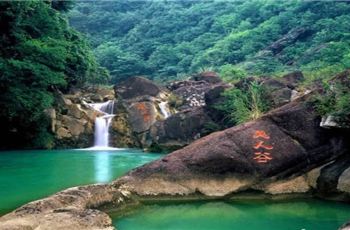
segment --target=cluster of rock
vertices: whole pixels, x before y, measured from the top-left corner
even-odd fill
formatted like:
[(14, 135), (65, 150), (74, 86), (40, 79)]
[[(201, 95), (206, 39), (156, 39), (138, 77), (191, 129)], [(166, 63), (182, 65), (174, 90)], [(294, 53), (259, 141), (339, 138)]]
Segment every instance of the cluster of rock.
[(68, 94), (63, 94), (57, 90), (56, 97), (55, 107), (47, 110), (49, 116), (51, 121), (51, 130), (55, 135), (55, 141), (52, 147), (59, 148), (82, 148), (91, 146), (93, 142), (94, 126), (95, 117), (101, 115), (101, 113), (93, 109), (88, 103), (97, 103), (114, 99), (114, 94), (113, 89), (108, 89), (100, 87), (87, 87), (77, 90), (73, 90)]
[[(125, 178), (127, 187), (133, 188), (132, 191), (141, 196), (185, 196), (199, 194), (206, 196), (223, 197), (230, 196), (238, 192), (250, 190), (261, 191), (267, 194), (310, 193), (323, 197), (344, 200), (349, 199), (350, 189), (350, 160), (349, 153), (350, 147), (347, 141), (348, 130), (334, 130), (324, 129), (319, 126), (321, 118), (314, 112), (311, 105), (304, 103), (307, 96), (304, 97), (277, 109), (258, 120), (244, 124), (211, 134), (194, 142), (188, 146), (172, 153), (161, 159), (131, 171)], [(263, 133), (267, 135), (264, 140), (268, 151), (267, 158), (257, 159), (257, 132)]]
[(207, 72), (194, 76), (188, 80), (175, 82), (163, 87), (143, 77), (132, 77), (116, 85), (114, 89), (98, 87), (91, 87), (74, 90), (67, 94), (57, 92), (56, 99), (56, 107), (46, 110), (51, 120), (51, 129), (56, 138), (53, 147), (58, 148), (80, 148), (92, 146), (95, 117), (102, 114), (92, 108), (88, 103), (98, 103), (110, 100), (115, 100), (114, 116), (111, 127), (110, 144), (116, 147), (136, 147), (155, 150), (179, 148), (188, 144), (204, 135), (209, 134), (205, 124), (214, 123), (208, 111), (208, 102), (207, 98), (220, 97), (220, 93), (229, 86), (222, 81), (214, 72)]
[[(100, 210), (112, 208), (119, 209), (146, 199), (200, 199), (231, 198), (249, 191), (265, 197), (281, 194), (315, 196), (327, 199), (346, 201), (350, 201), (350, 144), (348, 140), (350, 130), (345, 128), (327, 129), (320, 127), (321, 117), (315, 112), (313, 103), (309, 100), (315, 92), (311, 92), (296, 99), (270, 112), (259, 119), (217, 132), (208, 135), (195, 141), (186, 147), (173, 152), (158, 160), (147, 164), (133, 170), (121, 178), (107, 185), (95, 185), (72, 188), (58, 193), (50, 197), (24, 205), (15, 211), (0, 218), (0, 229), (45, 229), (48, 225), (52, 229), (61, 229), (74, 227), (74, 229), (113, 229), (110, 218)], [(341, 229), (349, 229), (350, 224), (345, 224)]]
[[(206, 124), (214, 122), (211, 117), (206, 108), (208, 107), (206, 100), (207, 94), (214, 89), (221, 88), (220, 92), (229, 86), (221, 81), (217, 74), (212, 72), (207, 72), (194, 76), (188, 80), (173, 82), (163, 87), (159, 86), (147, 79), (140, 77), (133, 77), (115, 86), (116, 99), (120, 107), (123, 119), (127, 123), (124, 123), (129, 129), (127, 137), (123, 139), (129, 141), (123, 144), (140, 147), (149, 150), (176, 149), (182, 147), (207, 134)], [(119, 130), (119, 138), (123, 135)], [(117, 117), (120, 112), (117, 109)]]
[[(115, 119), (119, 120), (118, 125), (113, 125), (114, 139), (113, 143), (117, 143), (120, 146), (136, 146), (145, 149), (157, 151), (164, 149), (168, 150), (181, 148), (202, 137), (214, 131), (225, 128), (225, 124), (223, 124), (224, 114), (214, 107), (223, 100), (221, 93), (226, 89), (233, 87), (237, 87), (242, 89), (248, 85), (250, 81), (257, 80), (268, 88), (273, 102), (273, 106), (277, 107), (289, 102), (299, 93), (295, 90), (298, 83), (303, 80), (303, 76), (301, 72), (296, 72), (286, 75), (279, 79), (273, 79), (265, 77), (257, 78), (249, 78), (234, 85), (227, 84), (222, 81), (216, 73), (212, 72), (204, 72), (193, 76), (187, 80), (173, 82), (163, 87), (159, 86), (147, 79), (140, 77), (133, 77), (115, 86), (115, 92), (117, 103), (119, 106), (116, 111), (117, 115)], [(165, 117), (159, 105), (164, 102), (169, 115)]]
[(252, 77), (241, 81), (234, 85), (224, 83), (215, 72), (204, 72), (193, 76), (187, 80), (171, 82), (163, 87), (143, 77), (132, 77), (118, 84), (112, 89), (97, 87), (91, 87), (73, 91), (68, 94), (57, 93), (56, 107), (47, 111), (52, 121), (52, 131), (56, 136), (54, 148), (80, 148), (92, 146), (93, 138), (94, 119), (102, 114), (92, 108), (88, 103), (97, 103), (111, 100), (115, 100), (114, 113), (110, 133), (110, 145), (116, 147), (137, 147), (152, 151), (170, 150), (180, 148), (214, 131), (221, 130), (228, 127), (224, 121), (225, 115), (215, 107), (223, 101), (222, 92), (232, 87), (236, 87), (244, 90), (248, 88), (251, 81), (257, 81), (267, 88), (274, 107), (278, 107), (291, 101), (301, 95), (296, 90), (298, 83), (303, 80), (302, 72), (295, 72), (279, 78), (260, 77), (256, 78)]

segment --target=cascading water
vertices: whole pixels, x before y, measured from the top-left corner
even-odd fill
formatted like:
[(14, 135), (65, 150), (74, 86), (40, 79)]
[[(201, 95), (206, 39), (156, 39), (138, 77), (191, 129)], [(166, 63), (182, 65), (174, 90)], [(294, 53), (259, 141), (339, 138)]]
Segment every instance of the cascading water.
[(169, 117), (171, 114), (168, 109), (167, 104), (167, 103), (168, 102), (164, 101), (159, 103), (159, 107), (165, 119)]
[(101, 117), (96, 117), (95, 121), (94, 146), (93, 148), (101, 148), (101, 149), (110, 147), (109, 146), (109, 128), (113, 117), (114, 117), (113, 113), (114, 107), (114, 100), (109, 100), (109, 101), (101, 103), (94, 103), (90, 104), (91, 107), (96, 110), (104, 114), (105, 115), (99, 116)]

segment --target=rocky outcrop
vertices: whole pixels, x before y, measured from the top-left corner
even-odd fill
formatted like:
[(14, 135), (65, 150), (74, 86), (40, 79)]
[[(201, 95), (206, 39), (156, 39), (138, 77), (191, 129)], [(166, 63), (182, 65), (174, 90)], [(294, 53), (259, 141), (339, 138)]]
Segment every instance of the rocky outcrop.
[(216, 72), (210, 71), (206, 71), (199, 73), (192, 76), (192, 80), (197, 81), (203, 81), (214, 84), (222, 83), (222, 81), (218, 74)]
[(201, 107), (206, 106), (205, 95), (214, 88), (220, 87), (224, 87), (228, 88), (230, 86), (224, 83), (223, 83), (219, 76), (214, 72), (202, 72), (202, 73), (195, 75), (188, 80), (181, 81), (177, 81), (173, 82), (166, 86), (172, 93), (176, 95), (182, 99), (184, 103), (177, 109), (180, 110), (186, 110), (190, 109), (194, 107)]
[(51, 121), (51, 130), (55, 136), (54, 147), (57, 148), (85, 148), (93, 145), (94, 123), (96, 117), (101, 115), (101, 113), (93, 109), (88, 103), (96, 103), (114, 99), (114, 90), (100, 87), (87, 87), (80, 89), (73, 89), (67, 94), (63, 94), (60, 92), (56, 92), (56, 100), (55, 107), (46, 111)]
[(209, 133), (206, 131), (206, 124), (213, 122), (211, 118), (206, 114), (203, 107), (199, 107), (190, 110), (182, 111), (177, 113), (165, 120), (157, 121), (151, 128), (149, 134), (151, 141), (150, 146), (154, 147), (161, 146), (160, 148), (171, 149), (178, 149), (184, 146), (189, 144), (195, 140)]
[(294, 43), (299, 39), (305, 38), (311, 34), (309, 29), (301, 27), (299, 28), (297, 28), (293, 29), (286, 34), (281, 38), (278, 40), (274, 42), (268, 47), (264, 50), (268, 50), (273, 52), (273, 54), (276, 54), (280, 52), (286, 47)]
[(148, 136), (150, 140), (150, 146), (157, 147), (156, 149), (177, 149), (189, 144), (195, 140), (221, 128), (217, 123), (222, 118), (222, 114), (213, 108), (213, 105), (218, 103), (222, 99), (221, 94), (227, 88), (231, 87), (231, 85), (224, 83), (215, 72), (203, 72), (193, 76), (187, 80), (173, 82), (166, 86), (170, 92), (182, 101), (182, 104), (176, 108), (177, 113), (164, 120), (157, 121), (151, 128)]
[[(160, 107), (161, 102), (166, 102), (170, 94), (166, 89), (159, 86), (147, 79), (142, 77), (132, 77), (114, 87), (118, 108), (116, 111), (116, 116), (112, 124), (112, 132), (116, 132), (123, 140), (119, 140), (119, 146), (139, 147), (143, 148), (147, 146), (147, 135), (152, 125), (158, 121), (165, 119), (165, 115)], [(170, 112), (170, 107), (165, 109)]]
[(128, 143), (134, 143), (138, 147), (148, 150), (153, 150), (160, 151), (163, 149), (168, 149), (180, 148), (209, 133), (206, 125), (213, 122), (207, 109), (206, 94), (220, 87), (223, 88), (216, 92), (222, 92), (226, 86), (221, 80), (215, 72), (206, 72), (194, 76), (189, 80), (174, 82), (164, 87), (159, 86), (147, 79), (140, 77), (133, 77), (115, 86), (115, 92), (118, 102), (123, 108), (117, 110), (116, 117), (120, 117), (120, 114), (123, 113), (124, 132), (128, 133)]
[[(156, 195), (187, 195), (199, 193), (209, 196), (226, 196), (236, 192), (251, 189), (260, 190), (272, 194), (298, 191), (303, 192), (311, 191), (312, 183), (308, 182), (307, 175), (311, 170), (326, 164), (344, 155), (350, 150), (346, 140), (346, 134), (322, 129), (319, 125), (320, 117), (316, 115), (311, 107), (299, 99), (266, 115), (261, 119), (218, 132), (209, 135), (196, 141), (190, 145), (159, 160), (137, 169), (129, 173), (130, 180), (127, 184), (134, 188), (134, 192), (143, 196)], [(317, 181), (316, 190), (322, 189), (322, 169)]]
[[(103, 114), (93, 108), (89, 103), (100, 103), (114, 99), (114, 116), (112, 120), (110, 132), (110, 145), (114, 147), (137, 147), (149, 150), (156, 150), (180, 148), (213, 131), (207, 128), (208, 124), (215, 124), (211, 115), (216, 113), (211, 111), (207, 105), (214, 102), (215, 97), (220, 97), (220, 93), (229, 86), (223, 83), (215, 72), (206, 72), (193, 76), (190, 80), (172, 83), (164, 88), (143, 77), (132, 77), (118, 84), (112, 89), (104, 87), (87, 87), (79, 89), (73, 89), (65, 95), (57, 91), (56, 100), (56, 106), (46, 111), (51, 120), (51, 129), (55, 137), (54, 148), (85, 148), (93, 145), (94, 123), (96, 117)], [(169, 128), (180, 131), (174, 134)], [(212, 98), (210, 102), (208, 98)]]
[(131, 77), (126, 80), (116, 85), (114, 89), (115, 89), (115, 94), (124, 99), (124, 100), (133, 99), (144, 96), (157, 97), (162, 90), (161, 88), (151, 81), (146, 78), (142, 77)]
[[(304, 78), (301, 72), (297, 71), (278, 78), (265, 77), (253, 78), (248, 78), (237, 83), (233, 86), (223, 82), (215, 72), (204, 72), (193, 76), (187, 80), (171, 82), (163, 88), (149, 80), (141, 77), (133, 77), (115, 86), (115, 92), (118, 102), (124, 108), (117, 110), (117, 118), (122, 113), (124, 118), (119, 120), (119, 124), (124, 123), (123, 130), (128, 136), (120, 138), (126, 141), (119, 141), (119, 145), (128, 146), (132, 143), (136, 146), (149, 150), (161, 151), (162, 149), (171, 150), (185, 146), (193, 141), (214, 131), (221, 130), (228, 127), (225, 122), (226, 115), (215, 107), (224, 100), (222, 94), (227, 88), (236, 87), (242, 90), (248, 90), (251, 81), (257, 81), (263, 85), (267, 90), (272, 103), (272, 107), (275, 108), (286, 104), (302, 95), (302, 93), (297, 91), (297, 87)], [(168, 112), (166, 116), (160, 105), (165, 103)]]

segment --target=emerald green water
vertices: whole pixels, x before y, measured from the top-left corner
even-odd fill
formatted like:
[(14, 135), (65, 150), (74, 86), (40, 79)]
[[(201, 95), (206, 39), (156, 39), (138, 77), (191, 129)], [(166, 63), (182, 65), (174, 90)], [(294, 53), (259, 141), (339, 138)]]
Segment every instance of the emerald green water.
[(123, 216), (114, 216), (113, 221), (115, 227), (119, 230), (335, 230), (345, 222), (350, 219), (350, 205), (340, 203), (316, 200), (293, 200), (280, 202), (276, 201), (269, 201), (253, 200), (251, 201), (213, 202), (201, 202), (178, 204), (161, 204), (145, 205)]
[(0, 152), (0, 215), (8, 212), (30, 201), (45, 197), (58, 191), (69, 187), (94, 183), (101, 183), (108, 182), (120, 176), (131, 169), (156, 159), (160, 157), (160, 154), (156, 154), (144, 153), (138, 150), (124, 149), (119, 150), (107, 151), (79, 150), (27, 151), (6, 151)]
[[(171, 204), (156, 204), (144, 205), (121, 216), (112, 216), (114, 225), (120, 230), (243, 230), (269, 230), (273, 229), (284, 230), (330, 230), (336, 229), (350, 218), (350, 205), (342, 203), (314, 200), (266, 201), (255, 200), (253, 201), (211, 202), (194, 202)], [(8, 212), (23, 204), (49, 195), (66, 188), (79, 185), (108, 182), (120, 176), (129, 170), (143, 164), (159, 158), (162, 154), (148, 154), (138, 150), (125, 149), (112, 151), (76, 150), (30, 151), (8, 151), (0, 152), (0, 215)]]

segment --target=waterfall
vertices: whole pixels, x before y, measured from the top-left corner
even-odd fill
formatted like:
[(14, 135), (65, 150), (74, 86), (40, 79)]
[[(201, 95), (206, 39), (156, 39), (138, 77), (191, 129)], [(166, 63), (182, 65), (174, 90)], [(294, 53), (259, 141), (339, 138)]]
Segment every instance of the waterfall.
[(171, 114), (169, 111), (168, 106), (167, 108), (167, 103), (168, 102), (164, 101), (159, 103), (159, 107), (165, 119), (169, 117)]
[(114, 100), (110, 100), (102, 103), (90, 103), (89, 105), (94, 109), (105, 114), (109, 114), (109, 115), (113, 114), (114, 106)]
[(94, 147), (92, 147), (97, 149), (97, 148), (101, 149), (110, 147), (109, 146), (109, 128), (113, 117), (114, 117), (113, 113), (114, 107), (114, 100), (110, 100), (102, 103), (95, 103), (89, 104), (92, 108), (104, 114), (104, 115), (97, 117), (96, 117), (95, 121), (94, 142)]

